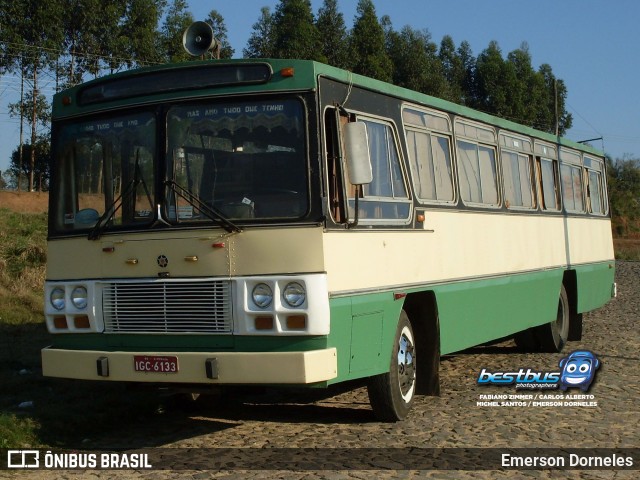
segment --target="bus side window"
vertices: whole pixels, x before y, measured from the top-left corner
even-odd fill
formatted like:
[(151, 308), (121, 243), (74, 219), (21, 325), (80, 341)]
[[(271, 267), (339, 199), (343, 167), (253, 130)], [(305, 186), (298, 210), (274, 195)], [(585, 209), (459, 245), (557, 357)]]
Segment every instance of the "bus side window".
[(497, 206), (499, 203), (497, 183), (497, 174), (495, 148), (482, 145), (464, 140), (458, 140), (457, 143), (459, 180), (462, 199), (468, 203), (484, 204), (493, 206)]
[(339, 114), (338, 109), (332, 108), (328, 108), (325, 112), (325, 145), (327, 157), (328, 187), (328, 200), (330, 213), (336, 223), (342, 223), (347, 221), (345, 195), (342, 179), (347, 177), (342, 173), (340, 138), (338, 125), (343, 124), (348, 122), (348, 118)]
[(590, 213), (601, 215), (605, 213), (604, 202), (604, 198), (602, 184), (602, 177), (601, 173), (595, 170), (585, 169), (585, 181), (587, 185), (586, 189), (587, 193), (587, 208)]
[(558, 187), (557, 161), (541, 157), (536, 158), (539, 177), (542, 205), (542, 209), (550, 211), (558, 211), (560, 208), (560, 199)]
[(563, 201), (566, 210), (572, 212), (584, 212), (583, 196), (582, 192), (583, 186), (581, 171), (581, 167), (575, 165), (565, 164), (561, 164), (560, 172), (562, 181)]
[(535, 202), (533, 192), (531, 157), (521, 153), (503, 150), (501, 155), (502, 163), (504, 185), (505, 203), (508, 208), (514, 207), (531, 208), (535, 208)]

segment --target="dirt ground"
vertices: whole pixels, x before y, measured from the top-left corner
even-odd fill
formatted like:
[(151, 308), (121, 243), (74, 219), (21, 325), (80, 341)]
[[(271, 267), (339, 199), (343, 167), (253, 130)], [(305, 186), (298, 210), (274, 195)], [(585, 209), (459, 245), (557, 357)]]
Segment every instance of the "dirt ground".
[(49, 197), (48, 192), (21, 192), (4, 190), (0, 190), (0, 208), (6, 208), (12, 211), (20, 213), (43, 213), (48, 211), (48, 205)]

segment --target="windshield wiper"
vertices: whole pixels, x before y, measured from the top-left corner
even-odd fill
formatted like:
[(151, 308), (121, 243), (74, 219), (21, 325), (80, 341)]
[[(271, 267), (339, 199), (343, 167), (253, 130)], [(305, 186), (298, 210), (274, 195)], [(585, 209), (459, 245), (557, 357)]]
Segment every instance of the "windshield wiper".
[(174, 192), (214, 222), (230, 233), (234, 232), (238, 233), (242, 231), (242, 229), (231, 221), (215, 208), (210, 206), (201, 200), (199, 197), (172, 180), (168, 180), (163, 183)]
[(127, 185), (119, 197), (115, 199), (98, 220), (88, 235), (88, 240), (98, 240), (115, 214), (119, 210), (126, 199), (128, 199), (131, 194), (135, 192), (140, 184), (142, 184), (150, 205), (153, 205), (149, 191), (140, 171), (139, 164), (139, 149), (136, 153), (136, 159), (134, 169), (134, 177)]

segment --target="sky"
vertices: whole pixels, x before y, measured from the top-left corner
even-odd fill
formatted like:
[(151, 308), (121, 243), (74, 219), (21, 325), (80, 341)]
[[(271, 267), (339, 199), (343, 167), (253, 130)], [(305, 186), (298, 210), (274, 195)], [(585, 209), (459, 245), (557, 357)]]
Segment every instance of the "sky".
[[(528, 44), (534, 69), (547, 62), (551, 66), (556, 77), (564, 81), (568, 91), (566, 107), (573, 117), (573, 126), (565, 136), (574, 141), (603, 138), (592, 142), (593, 146), (604, 151), (614, 159), (626, 157), (640, 158), (640, 30), (640, 0), (373, 0), (378, 17), (389, 16), (396, 31), (407, 25), (415, 29), (427, 29), (437, 45), (445, 35), (450, 35), (457, 46), (466, 39), (476, 57), (495, 39), (505, 57), (524, 43)], [(195, 20), (204, 20), (214, 8), (224, 19), (231, 45), (235, 50), (235, 57), (241, 57), (254, 25), (260, 17), (260, 9), (266, 5), (274, 13), (278, 0), (187, 0)], [(0, 171), (8, 167), (11, 153), (19, 143), (19, 120), (8, 118), (7, 105), (19, 91), (19, 81), (3, 74), (0, 80)], [(338, 6), (348, 28), (353, 26), (358, 0), (338, 0)], [(323, 0), (311, 0), (312, 9), (315, 15), (323, 4)], [(53, 86), (42, 88), (46, 92), (52, 92)]]

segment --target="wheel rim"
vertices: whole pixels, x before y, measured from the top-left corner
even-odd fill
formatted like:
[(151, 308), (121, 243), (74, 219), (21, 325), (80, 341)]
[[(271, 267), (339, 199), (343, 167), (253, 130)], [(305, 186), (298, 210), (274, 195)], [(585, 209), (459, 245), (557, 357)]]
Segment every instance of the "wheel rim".
[(401, 397), (408, 404), (412, 399), (415, 387), (415, 379), (416, 375), (415, 368), (415, 350), (412, 332), (409, 328), (404, 327), (399, 338), (397, 362), (398, 366), (398, 380)]

